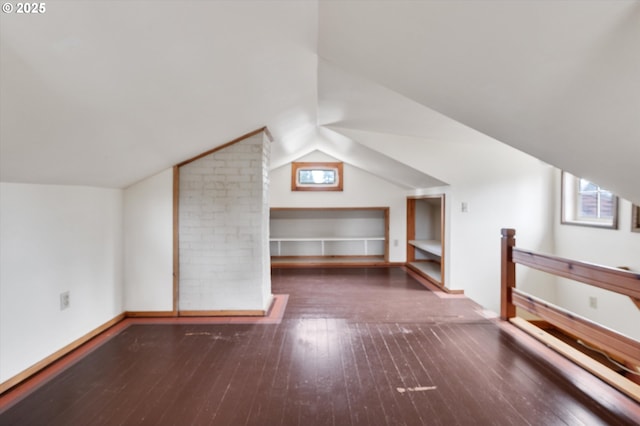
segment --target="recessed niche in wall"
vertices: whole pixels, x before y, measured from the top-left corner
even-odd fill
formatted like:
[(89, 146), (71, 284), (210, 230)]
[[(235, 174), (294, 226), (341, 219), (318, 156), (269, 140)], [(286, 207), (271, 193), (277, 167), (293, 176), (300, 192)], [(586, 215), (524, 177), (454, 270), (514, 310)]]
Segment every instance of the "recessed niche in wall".
[(270, 246), (272, 265), (287, 263), (316, 263), (320, 262), (351, 263), (355, 262), (378, 263), (388, 261), (388, 227), (389, 207), (364, 207), (362, 208), (272, 208), (270, 215)]
[(444, 257), (444, 237), (445, 223), (444, 218), (445, 198), (444, 194), (431, 196), (407, 197), (407, 266), (437, 285), (444, 288), (445, 284)]

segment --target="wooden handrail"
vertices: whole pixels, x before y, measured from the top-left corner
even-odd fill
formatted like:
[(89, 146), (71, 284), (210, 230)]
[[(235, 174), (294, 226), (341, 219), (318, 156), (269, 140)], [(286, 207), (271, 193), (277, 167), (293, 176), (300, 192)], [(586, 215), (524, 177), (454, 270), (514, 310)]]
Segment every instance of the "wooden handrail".
[(502, 229), (501, 254), (501, 319), (506, 320), (510, 318), (515, 317), (516, 311), (515, 305), (512, 302), (511, 289), (515, 287), (515, 263), (513, 262), (512, 255), (513, 249), (515, 245), (515, 229)]
[[(556, 327), (599, 348), (614, 357), (636, 367), (640, 366), (640, 342), (608, 328), (524, 292), (516, 288), (515, 264), (519, 264), (549, 273), (628, 296), (637, 304), (640, 299), (640, 274), (620, 269), (543, 254), (521, 249), (515, 247), (515, 229), (502, 229), (501, 288), (501, 319), (506, 320), (516, 319), (516, 307), (527, 310)], [(624, 391), (614, 378), (598, 376), (602, 379)], [(640, 388), (636, 387), (631, 396), (640, 401)]]
[(548, 303), (531, 295), (514, 288), (512, 292), (512, 296), (514, 305), (524, 309), (578, 338), (586, 340), (595, 346), (603, 348), (613, 356), (624, 359), (635, 365), (640, 365), (640, 348), (637, 341), (598, 324), (590, 320)]
[[(504, 228), (502, 232), (501, 252), (500, 318), (506, 320), (530, 333), (532, 324), (516, 317), (516, 307), (525, 309), (559, 329), (600, 349), (640, 372), (640, 342), (594, 322), (524, 292), (516, 288), (516, 263), (561, 277), (584, 283), (630, 297), (640, 308), (640, 274), (620, 269), (588, 263), (516, 248), (515, 230)], [(545, 343), (554, 342), (552, 347), (603, 380), (640, 403), (640, 386), (605, 368), (590, 358), (571, 355), (570, 347), (534, 326), (537, 331), (531, 335)]]
[(520, 264), (559, 276), (625, 295), (635, 300), (640, 300), (640, 274), (620, 269), (543, 254), (515, 247), (515, 229), (502, 229), (501, 296), (501, 318), (506, 320), (515, 316), (515, 307), (513, 306), (510, 289), (516, 287), (515, 270), (515, 264)]
[(512, 262), (527, 266), (562, 277), (578, 281), (621, 294), (640, 300), (640, 274), (620, 269), (603, 266), (580, 261), (570, 260), (558, 257), (534, 252), (513, 247), (512, 252)]

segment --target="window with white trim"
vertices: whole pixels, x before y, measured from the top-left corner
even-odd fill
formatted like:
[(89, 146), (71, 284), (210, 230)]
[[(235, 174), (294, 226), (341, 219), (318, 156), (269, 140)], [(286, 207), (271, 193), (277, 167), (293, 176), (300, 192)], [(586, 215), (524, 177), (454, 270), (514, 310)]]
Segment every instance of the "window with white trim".
[(634, 232), (640, 232), (640, 205), (634, 205), (636, 204), (632, 205), (632, 220), (631, 231)]
[(291, 187), (292, 191), (343, 191), (343, 163), (339, 162), (293, 162), (291, 165), (292, 174)]
[(564, 171), (562, 173), (562, 203), (561, 222), (564, 224), (570, 224), (600, 227), (617, 229), (617, 210), (618, 198), (611, 192), (586, 179), (574, 176)]

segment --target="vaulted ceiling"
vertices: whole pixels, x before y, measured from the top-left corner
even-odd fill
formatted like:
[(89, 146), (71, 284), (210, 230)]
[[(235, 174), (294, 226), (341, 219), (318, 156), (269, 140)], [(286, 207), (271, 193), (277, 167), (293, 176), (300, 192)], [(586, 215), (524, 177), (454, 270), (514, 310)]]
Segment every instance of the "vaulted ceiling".
[[(0, 171), (2, 181), (123, 187), (266, 124), (274, 135), (273, 168), (317, 149), (374, 173), (393, 176), (396, 183), (408, 188), (436, 186), (450, 181), (445, 170), (422, 170), (392, 157), (388, 152), (412, 149), (410, 144), (435, 142), (452, 147), (451, 152), (494, 153), (502, 143), (592, 180), (638, 203), (640, 196), (640, 1), (370, 1), (137, 1), (47, 2), (44, 15), (1, 14), (0, 20)], [(394, 146), (382, 153), (380, 142)]]

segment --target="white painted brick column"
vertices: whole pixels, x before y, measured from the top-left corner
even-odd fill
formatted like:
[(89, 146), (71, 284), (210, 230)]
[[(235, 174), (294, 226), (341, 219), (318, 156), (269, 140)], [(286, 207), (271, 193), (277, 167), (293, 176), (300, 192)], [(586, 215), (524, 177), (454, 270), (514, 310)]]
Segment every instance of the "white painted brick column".
[(271, 288), (268, 231), (269, 223), (269, 177), (270, 143), (262, 132), (185, 165), (180, 168), (179, 209), (179, 254), (180, 260), (179, 309), (183, 311), (240, 310), (267, 310), (271, 301)]

